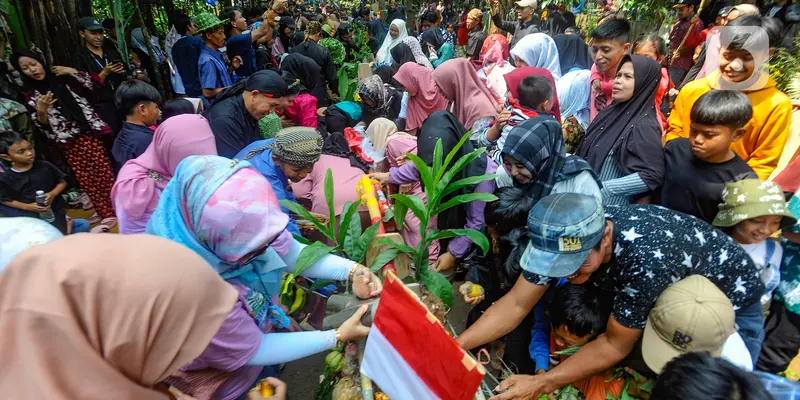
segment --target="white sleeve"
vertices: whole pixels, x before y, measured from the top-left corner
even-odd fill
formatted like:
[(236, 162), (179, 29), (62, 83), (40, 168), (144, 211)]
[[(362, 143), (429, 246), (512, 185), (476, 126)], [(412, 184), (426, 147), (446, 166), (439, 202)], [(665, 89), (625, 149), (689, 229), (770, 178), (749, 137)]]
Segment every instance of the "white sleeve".
[(735, 332), (728, 337), (723, 346), (721, 357), (735, 365), (747, 371), (753, 371), (753, 363), (749, 352), (743, 340), (737, 331)]
[[(311, 278), (318, 278), (342, 281), (346, 279), (351, 269), (355, 266), (355, 262), (339, 256), (329, 254), (324, 256), (303, 272), (301, 275)], [(306, 246), (295, 239), (293, 239), (291, 246), (287, 253), (281, 257), (286, 264), (288, 272), (293, 272), (298, 257), (300, 253)]]

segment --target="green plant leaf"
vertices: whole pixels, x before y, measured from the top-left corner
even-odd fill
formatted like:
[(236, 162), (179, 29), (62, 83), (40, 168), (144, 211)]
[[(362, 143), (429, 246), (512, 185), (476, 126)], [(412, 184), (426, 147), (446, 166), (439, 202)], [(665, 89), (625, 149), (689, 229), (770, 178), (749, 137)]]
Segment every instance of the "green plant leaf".
[(393, 247), (401, 252), (401, 253), (412, 254), (412, 255), (416, 253), (416, 250), (408, 245), (394, 242), (391, 238), (381, 238), (375, 242), (375, 246), (386, 245)]
[(468, 139), (471, 135), (471, 131), (472, 130), (468, 131), (447, 155), (443, 164), (443, 168), (440, 170), (435, 178), (437, 182), (441, 180), (442, 177), (449, 169), (450, 164), (455, 157), (459, 154), (459, 150)]
[(296, 214), (302, 218), (309, 221), (315, 225), (323, 235), (332, 240), (336, 240), (333, 236), (331, 231), (324, 225), (311, 215), (309, 211), (299, 204), (290, 200), (280, 200), (280, 204), (285, 207), (289, 209), (292, 213)]
[(302, 236), (301, 235), (293, 234), (292, 234), (293, 238), (299, 242), (306, 245), (310, 245), (311, 243), (311, 242)]
[(425, 204), (421, 198), (416, 195), (412, 195), (397, 194), (390, 196), (395, 200), (396, 204), (401, 204), (412, 211), (419, 219), (422, 227), (426, 227), (428, 222), (428, 210)]
[(413, 276), (409, 275), (401, 279), (401, 281), (405, 284), (411, 284), (416, 283), (416, 281)]
[(322, 257), (332, 252), (334, 248), (318, 241), (302, 249), (295, 264), (292, 274), (299, 275)]
[(316, 290), (329, 285), (331, 284), (335, 284), (337, 282), (333, 280), (321, 279), (316, 279), (311, 285), (308, 289), (307, 291), (309, 292), (313, 292)]
[(452, 308), (454, 301), (454, 294), (452, 286), (448, 279), (438, 272), (427, 269), (419, 270), (421, 283), (424, 284), (429, 291), (443, 301), (448, 307)]
[[(349, 227), (351, 223), (352, 218), (357, 215), (358, 208), (359, 202), (351, 202), (349, 201), (344, 204), (343, 211), (341, 215), (341, 220), (339, 226), (339, 230), (337, 234), (337, 242), (340, 246), (344, 246), (345, 239), (349, 231)], [(359, 235), (360, 233), (360, 218), (359, 220)]]
[(482, 232), (472, 229), (444, 229), (436, 232), (430, 236), (429, 240), (438, 240), (460, 236), (465, 236), (469, 237), (471, 241), (481, 248), (485, 254), (489, 249), (489, 242), (486, 236)]
[[(357, 261), (353, 258), (353, 254), (355, 254), (358, 240), (362, 234), (362, 229), (361, 220), (358, 215), (354, 215), (350, 219), (349, 224), (346, 228), (346, 232), (343, 241), (342, 247), (345, 254), (352, 260)], [(344, 226), (340, 226), (340, 230), (344, 228)]]
[(433, 164), (432, 175), (434, 178), (433, 184), (435, 184), (440, 178), (439, 172), (442, 168), (443, 157), (442, 152), (443, 154), (441, 139), (436, 142), (433, 155)]
[(460, 157), (452, 167), (447, 169), (442, 178), (438, 182), (433, 196), (428, 196), (429, 202), (435, 206), (439, 204), (444, 197), (444, 191), (453, 179), (460, 174), (463, 169), (470, 163), (479, 157), (486, 149), (479, 149)]
[(368, 247), (375, 237), (380, 227), (380, 223), (375, 223), (366, 229), (356, 242), (354, 253), (350, 255), (350, 259), (356, 262), (363, 264), (363, 260), (366, 253)]
[(407, 154), (408, 159), (412, 161), (416, 167), (420, 175), (420, 179), (422, 183), (426, 193), (434, 190), (434, 183), (433, 178), (431, 174), (431, 168), (419, 157), (416, 154), (410, 153)]
[(462, 189), (467, 186), (472, 185), (476, 185), (484, 181), (494, 179), (496, 178), (496, 174), (492, 173), (464, 178), (447, 185), (442, 194), (442, 199), (452, 193)]
[(373, 262), (369, 267), (372, 272), (377, 274), (386, 264), (395, 259), (400, 252), (397, 248), (386, 248), (377, 256)]
[(405, 222), (404, 220), (406, 215), (408, 211), (408, 207), (407, 207), (402, 203), (395, 201), (393, 214), (394, 212), (395, 224), (398, 231), (403, 227)]
[(336, 211), (334, 208), (334, 183), (332, 174), (332, 170), (328, 168), (325, 175), (324, 184), (324, 193), (329, 213), (329, 229), (335, 239), (338, 235), (336, 233)]
[(436, 215), (452, 207), (462, 204), (469, 203), (473, 201), (479, 201), (488, 202), (496, 200), (498, 198), (496, 196), (490, 193), (469, 193), (455, 196), (450, 199), (445, 203), (436, 208), (436, 209), (433, 213)]

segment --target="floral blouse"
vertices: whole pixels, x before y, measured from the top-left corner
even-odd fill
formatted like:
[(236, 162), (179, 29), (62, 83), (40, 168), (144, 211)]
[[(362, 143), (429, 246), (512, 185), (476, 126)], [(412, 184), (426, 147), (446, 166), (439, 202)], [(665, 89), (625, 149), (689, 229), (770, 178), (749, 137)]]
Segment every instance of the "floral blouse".
[(58, 146), (69, 147), (74, 137), (78, 135), (100, 136), (111, 133), (111, 129), (96, 113), (90, 103), (85, 97), (102, 88), (103, 83), (99, 75), (78, 71), (68, 85), (69, 90), (81, 108), (90, 128), (91, 132), (82, 132), (78, 123), (67, 119), (61, 112), (58, 101), (48, 110), (48, 124), (44, 125), (39, 122), (36, 111), (37, 100), (46, 93), (42, 93), (37, 90), (32, 90), (25, 94), (26, 103), (34, 110), (31, 114), (31, 118), (34, 123), (45, 135), (49, 139), (54, 141)]

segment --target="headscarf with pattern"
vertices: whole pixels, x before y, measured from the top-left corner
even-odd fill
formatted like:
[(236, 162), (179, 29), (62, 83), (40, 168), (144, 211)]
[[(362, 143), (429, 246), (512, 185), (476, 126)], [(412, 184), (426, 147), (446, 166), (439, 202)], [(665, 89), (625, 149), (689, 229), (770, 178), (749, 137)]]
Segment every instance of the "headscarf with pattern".
[(32, 247), (46, 243), (63, 237), (63, 234), (51, 224), (39, 219), (26, 217), (5, 217), (0, 219), (0, 273), (13, 260), (15, 256)]
[(389, 95), (386, 86), (380, 76), (376, 75), (371, 75), (360, 84), (358, 92), (362, 98), (368, 98), (372, 103), (372, 109), (380, 111), (384, 110), (388, 105)]
[(415, 62), (429, 69), (430, 70), (434, 70), (433, 66), (423, 52), (419, 42), (416, 38), (412, 37), (406, 37), (403, 41), (410, 49), (415, 60)]
[(299, 167), (309, 167), (314, 165), (319, 159), (323, 145), (323, 141), (322, 137), (316, 129), (305, 127), (292, 127), (283, 129), (276, 134), (274, 143), (269, 146), (272, 150), (274, 155), (284, 162)]

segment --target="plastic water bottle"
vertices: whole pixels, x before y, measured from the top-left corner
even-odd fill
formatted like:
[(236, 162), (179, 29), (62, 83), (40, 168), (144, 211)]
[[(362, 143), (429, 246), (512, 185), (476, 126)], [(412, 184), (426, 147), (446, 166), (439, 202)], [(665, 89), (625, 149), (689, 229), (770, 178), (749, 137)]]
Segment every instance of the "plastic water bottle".
[(45, 192), (41, 190), (36, 192), (36, 198), (35, 200), (37, 205), (48, 208), (45, 212), (40, 212), (39, 215), (40, 219), (50, 223), (54, 222), (55, 217), (50, 207), (46, 203), (46, 199)]

